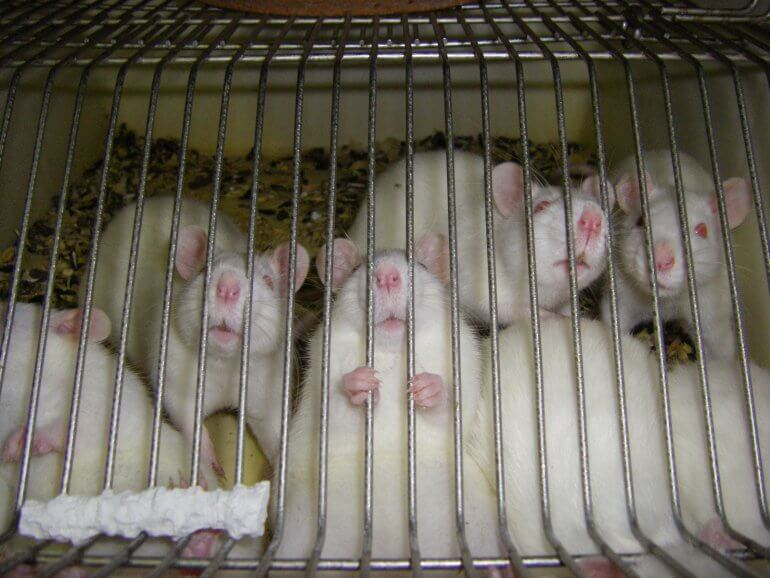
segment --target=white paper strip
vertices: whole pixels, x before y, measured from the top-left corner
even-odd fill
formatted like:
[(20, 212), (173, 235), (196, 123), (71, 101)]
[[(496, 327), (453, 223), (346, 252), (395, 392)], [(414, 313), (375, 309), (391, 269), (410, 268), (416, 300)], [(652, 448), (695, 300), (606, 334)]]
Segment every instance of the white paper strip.
[(201, 529), (225, 530), (234, 540), (248, 536), (255, 537), (263, 535), (268, 503), (270, 483), (266, 481), (252, 486), (237, 486), (230, 490), (207, 491), (199, 487), (170, 489), (158, 487), (139, 492), (122, 492), (117, 494), (107, 491), (98, 496), (82, 496), (60, 495), (49, 501), (29, 500), (22, 506), (19, 529), (21, 534), (39, 539), (49, 539), (77, 544), (100, 534), (133, 538), (143, 532), (154, 537), (166, 536), (177, 539)]

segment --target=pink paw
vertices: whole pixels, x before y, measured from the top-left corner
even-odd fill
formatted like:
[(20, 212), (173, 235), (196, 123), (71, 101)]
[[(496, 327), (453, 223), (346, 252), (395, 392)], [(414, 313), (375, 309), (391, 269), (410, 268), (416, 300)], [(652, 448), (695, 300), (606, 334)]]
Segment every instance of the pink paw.
[(350, 403), (354, 405), (360, 405), (364, 403), (368, 396), (369, 392), (372, 392), (374, 404), (379, 400), (379, 391), (380, 381), (377, 379), (375, 369), (365, 366), (343, 375), (343, 386), (349, 398)]
[(715, 549), (722, 550), (743, 549), (744, 545), (734, 540), (727, 534), (721, 521), (719, 518), (713, 518), (704, 526), (700, 533), (700, 539)]
[(181, 557), (186, 558), (196, 558), (207, 559), (213, 557), (219, 540), (220, 531), (212, 530), (201, 530), (194, 533), (187, 545), (181, 553)]
[[(31, 455), (41, 455), (54, 452), (60, 452), (64, 450), (63, 438), (55, 432), (50, 427), (36, 429), (32, 442), (31, 451)], [(22, 427), (11, 434), (7, 439), (3, 447), (2, 460), (6, 462), (16, 462), (20, 461), (23, 453), (25, 438), (26, 427)]]
[(625, 575), (608, 559), (602, 556), (596, 556), (583, 559), (579, 564), (585, 570), (586, 574), (589, 578), (623, 578)]
[(419, 407), (424, 408), (430, 408), (445, 402), (444, 385), (441, 376), (435, 374), (424, 372), (414, 376), (410, 386), (410, 391), (412, 392), (415, 404)]

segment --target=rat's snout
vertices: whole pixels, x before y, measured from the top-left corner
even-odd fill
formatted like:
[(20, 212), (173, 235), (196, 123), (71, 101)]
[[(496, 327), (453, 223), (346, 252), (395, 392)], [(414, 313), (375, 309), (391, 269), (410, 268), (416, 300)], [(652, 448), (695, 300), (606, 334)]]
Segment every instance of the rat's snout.
[(218, 302), (224, 305), (233, 305), (238, 301), (241, 291), (241, 282), (236, 274), (229, 272), (224, 272), (217, 281), (216, 290), (216, 297)]
[(655, 263), (658, 273), (667, 273), (673, 269), (676, 261), (673, 248), (669, 243), (665, 242), (657, 243), (654, 250)]
[(602, 234), (603, 222), (603, 215), (600, 209), (594, 206), (588, 206), (583, 211), (578, 221), (578, 232), (585, 240), (586, 245), (594, 239), (598, 237)]
[(375, 275), (377, 288), (389, 292), (397, 290), (401, 287), (401, 277), (400, 273), (396, 267), (389, 263), (383, 263), (377, 267)]

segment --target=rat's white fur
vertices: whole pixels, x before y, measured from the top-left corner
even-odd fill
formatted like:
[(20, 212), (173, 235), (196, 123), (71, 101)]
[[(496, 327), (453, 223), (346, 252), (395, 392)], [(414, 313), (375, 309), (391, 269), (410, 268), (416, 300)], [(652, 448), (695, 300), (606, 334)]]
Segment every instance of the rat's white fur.
[[(486, 251), (484, 188), (484, 165), (482, 156), (455, 150), (455, 189), (457, 208), (457, 227), (459, 295), (463, 309), (478, 320), (489, 323), (489, 300)], [(527, 267), (526, 230), (523, 200), (523, 184), (515, 182), (513, 177), (518, 169), (511, 162), (496, 166), (492, 175), (495, 199), (494, 224), (497, 281), (498, 323), (505, 325), (517, 318), (528, 317), (530, 304)], [(558, 313), (569, 300), (569, 282), (567, 269), (554, 263), (567, 258), (565, 215), (562, 190), (556, 187), (546, 187), (532, 183), (533, 209), (540, 201), (550, 201), (550, 206), (533, 215), (540, 309)], [(415, 239), (428, 232), (448, 235), (446, 152), (438, 151), (415, 154), (414, 159), (414, 217)], [(378, 247), (405, 248), (405, 160), (400, 160), (382, 173), (376, 181), (376, 241)], [(604, 272), (606, 219), (601, 234), (585, 251), (585, 261), (591, 267), (578, 275), (578, 286), (584, 288)], [(576, 237), (580, 216), (585, 208), (592, 206), (598, 211), (596, 178), (589, 178), (581, 189), (573, 188), (573, 215)], [(366, 242), (366, 206), (363, 206), (349, 232), (350, 238), (362, 248)], [(504, 218), (499, 207), (504, 203), (513, 207), (510, 216)]]
[[(721, 229), (718, 216), (710, 204), (714, 196), (713, 178), (693, 159), (680, 151), (679, 156), (689, 225), (696, 284), (700, 309), (701, 330), (707, 357), (733, 359), (737, 356), (737, 341), (735, 335)], [(616, 189), (619, 196), (627, 192), (628, 200), (618, 199), (626, 212), (619, 212), (614, 236), (618, 261), (617, 274), (619, 321), (622, 332), (630, 332), (638, 323), (653, 318), (651, 289), (643, 227), (637, 225), (641, 212), (635, 158), (624, 160), (616, 170)], [(682, 240), (670, 150), (648, 152), (644, 157), (645, 170), (648, 175), (648, 192), (653, 242), (670, 244), (676, 262), (670, 271), (657, 275), (660, 310), (663, 320), (678, 320), (684, 322), (689, 332), (693, 334), (684, 247)], [(748, 203), (748, 191), (742, 178), (725, 181), (725, 191), (735, 188), (735, 195), (727, 198), (727, 206)], [(611, 318), (609, 293), (602, 301), (602, 318), (609, 323)], [(706, 225), (708, 232), (707, 238), (702, 238), (694, 231), (699, 224)], [(729, 224), (735, 228), (740, 222)]]
[[(519, 322), (500, 332), (500, 369), (507, 517), (513, 539), (525, 556), (553, 553), (546, 539), (541, 515), (537, 432), (536, 389), (530, 324)], [(542, 323), (543, 378), (550, 505), (554, 532), (571, 554), (599, 552), (586, 530), (580, 472), (576, 383), (570, 320), (547, 320)], [(600, 322), (583, 321), (581, 326), (589, 460), (595, 519), (599, 532), (617, 552), (642, 551), (631, 531), (627, 514), (622, 467), (618, 401), (610, 331)], [(646, 534), (660, 543), (680, 547), (671, 512), (657, 363), (644, 344), (625, 336), (622, 345), (633, 478), (639, 523)], [(712, 362), (708, 366), (725, 503), (730, 521), (761, 543), (770, 543), (770, 537), (762, 525), (751, 466), (743, 396), (737, 368), (726, 362)], [(697, 371), (694, 365), (682, 365), (668, 371), (677, 469), (685, 523), (696, 536), (716, 517), (707, 466), (703, 409)], [(477, 425), (467, 451), (476, 460), (490, 483), (494, 485), (494, 465), (490, 368), (486, 369)], [(770, 376), (765, 369), (751, 365), (758, 417), (770, 413)], [(770, 425), (759, 420), (765, 460), (770, 459)], [(495, 549), (477, 554), (496, 555)]]
[[(87, 347), (69, 490), (71, 494), (98, 495), (103, 488), (117, 360), (102, 344), (89, 343)], [(144, 386), (135, 372), (127, 368), (124, 375), (122, 392), (113, 487), (114, 491), (141, 490), (147, 488), (153, 416), (153, 408)], [(12, 422), (25, 422), (38, 338), (41, 310), (40, 306), (18, 303), (16, 310), (0, 405), (0, 420), (4, 433)], [(68, 423), (77, 351), (77, 335), (60, 335), (52, 325), (48, 334), (45, 364), (43, 369), (37, 425), (42, 428), (58, 422), (64, 434)], [(158, 469), (158, 483), (180, 485), (190, 476), (190, 454), (178, 432), (164, 423), (161, 427)], [(31, 457), (26, 498), (42, 500), (52, 498), (59, 493), (64, 459), (63, 451)], [(0, 467), (0, 532), (10, 525), (19, 477), (19, 463), (4, 462)], [(208, 465), (202, 464), (202, 479), (213, 489), (218, 481)], [(113, 543), (111, 549), (95, 549), (90, 552), (116, 552), (119, 544)], [(0, 309), (0, 321), (5, 317)]]
[[(418, 521), (420, 549), (423, 556), (458, 556), (454, 535), (453, 431), (451, 402), (452, 370), (450, 316), (446, 287), (418, 263), (415, 267), (415, 373), (428, 372), (442, 376), (446, 400), (437, 406), (416, 410)], [(328, 515), (324, 557), (359, 557), (362, 546), (364, 486), (364, 405), (352, 405), (343, 388), (343, 376), (365, 364), (365, 266), (361, 266), (347, 279), (336, 298), (332, 313), (329, 410)], [(381, 382), (378, 403), (374, 406), (373, 553), (375, 557), (408, 557), (407, 500), (407, 410), (406, 353), (403, 333), (395, 340), (376, 327), (374, 367)], [(289, 437), (286, 517), (280, 557), (308, 557), (315, 542), (317, 521), (318, 450), (322, 364), (322, 329), (318, 329), (310, 341), (310, 360), (297, 413), (292, 420)], [(460, 334), (463, 417), (467, 437), (477, 405), (481, 370), (477, 341), (467, 325), (461, 321)], [(376, 264), (391, 263), (406, 281), (406, 262), (402, 251), (378, 252)], [(345, 261), (344, 255), (335, 255), (335, 264)], [(374, 301), (384, 303), (380, 290)], [(477, 484), (465, 489), (472, 495)], [(375, 306), (375, 321), (382, 315)]]
[[(256, 254), (254, 270), (247, 406), (247, 422), (270, 460), (278, 449), (284, 329), (285, 298), (280, 290), (283, 281), (273, 256)], [(160, 334), (173, 205), (173, 198), (159, 197), (145, 200), (127, 354), (150, 378), (157, 387)], [(204, 271), (205, 249), (190, 280), (186, 281), (175, 271), (163, 403), (171, 418), (189, 441), (193, 435), (195, 395), (197, 382)], [(242, 327), (244, 302), (247, 295), (246, 264), (246, 237), (228, 217), (220, 213), (217, 219), (216, 242), (211, 282), (208, 293), (210, 329), (222, 323), (239, 333)], [(94, 304), (103, 308), (114, 321), (111, 340), (118, 341), (135, 208), (133, 204), (120, 211), (106, 228), (101, 241), (94, 293)], [(237, 407), (240, 378), (241, 338), (234, 343), (220, 343), (209, 330), (203, 417), (222, 409)], [(208, 205), (191, 199), (183, 199), (179, 231), (207, 232), (210, 212)], [(231, 310), (218, 306), (216, 298), (217, 279), (225, 272), (235, 275), (241, 282), (240, 298)], [(298, 264), (304, 255), (305, 266), (296, 286), (301, 285), (306, 269), (306, 255), (302, 247), (298, 245)], [(181, 234), (177, 260), (183, 247)]]

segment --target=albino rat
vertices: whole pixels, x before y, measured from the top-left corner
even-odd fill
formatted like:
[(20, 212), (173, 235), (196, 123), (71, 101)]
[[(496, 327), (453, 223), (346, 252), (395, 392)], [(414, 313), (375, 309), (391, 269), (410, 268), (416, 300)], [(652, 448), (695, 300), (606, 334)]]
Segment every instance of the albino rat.
[[(738, 354), (720, 224), (712, 177), (688, 155), (679, 153), (680, 163), (688, 217), (703, 340), (707, 357), (734, 359)], [(693, 334), (684, 247), (679, 222), (672, 162), (670, 150), (663, 150), (645, 154), (644, 159), (656, 268), (656, 275), (662, 321), (677, 319), (684, 322), (689, 332)], [(618, 223), (615, 236), (619, 266), (617, 270), (619, 321), (622, 332), (630, 332), (638, 323), (653, 318), (652, 300), (641, 207), (639, 182), (634, 158), (629, 158), (617, 168), (615, 184), (617, 201), (623, 213)], [(743, 222), (750, 210), (751, 201), (748, 185), (743, 178), (731, 178), (723, 182), (729, 227), (733, 229)], [(611, 321), (609, 295), (602, 302), (602, 316), (605, 321)]]
[[(512, 537), (523, 555), (551, 554), (553, 550), (545, 537), (541, 516), (537, 432), (536, 391), (530, 326), (522, 321), (500, 332), (500, 372), (507, 515)], [(549, 491), (553, 531), (571, 554), (596, 554), (598, 550), (586, 531), (580, 473), (577, 403), (570, 321), (553, 319), (542, 323), (543, 370)], [(642, 552), (630, 529), (625, 501), (615, 376), (610, 331), (600, 322), (581, 321), (589, 462), (596, 523), (600, 533), (617, 553)], [(644, 344), (625, 336), (622, 343), (633, 478), (639, 523), (650, 538), (675, 549), (682, 547), (671, 514), (660, 391), (656, 362)], [(675, 448), (683, 512), (689, 529), (717, 548), (725, 544), (714, 510), (707, 460), (700, 388), (696, 367), (683, 365), (669, 372)], [(757, 540), (768, 544), (770, 537), (762, 527), (751, 470), (742, 394), (735, 382), (739, 374), (729, 363), (710, 363), (709, 372), (725, 501), (731, 521)], [(491, 484), (495, 482), (490, 369), (486, 369), (477, 426), (468, 444), (468, 453), (474, 457)], [(770, 408), (770, 374), (752, 364), (758, 415), (766, 415)], [(691, 559), (688, 563), (707, 565), (697, 575), (718, 576), (721, 571), (711, 560)], [(612, 576), (613, 566), (591, 560), (591, 576)], [(770, 426), (764, 423), (760, 436), (769, 459)], [(474, 555), (494, 555), (498, 552), (482, 550)]]
[[(528, 317), (530, 306), (527, 261), (523, 171), (517, 163), (505, 162), (491, 169), (495, 210), (494, 225), (497, 278), (498, 322), (504, 326), (517, 318)], [(489, 322), (489, 303), (486, 248), (484, 197), (484, 164), (481, 156), (455, 150), (455, 189), (457, 205), (458, 263), (460, 301), (465, 311), (480, 321)], [(532, 183), (533, 217), (536, 248), (539, 306), (546, 312), (559, 313), (569, 301), (569, 278), (563, 193), (559, 187), (542, 186)], [(598, 204), (599, 184), (597, 177), (590, 177), (572, 191), (578, 288), (584, 288), (603, 274), (605, 263), (606, 217)], [(438, 151), (414, 155), (414, 224), (416, 238), (428, 232), (448, 234), (446, 154)], [(376, 243), (383, 247), (405, 247), (405, 161), (401, 160), (382, 173), (376, 181)], [(360, 246), (365, 247), (367, 211), (363, 206), (350, 230), (350, 238)]]
[[(407, 388), (411, 387), (416, 407), (417, 487), (418, 534), (422, 556), (459, 556), (454, 534), (453, 431), (450, 313), (442, 263), (447, 246), (444, 237), (428, 234), (417, 243), (415, 255), (415, 375), (411, 386), (407, 385), (406, 368), (407, 263), (403, 251), (381, 250), (375, 256), (374, 368), (364, 367), (366, 342), (366, 266), (355, 245), (344, 239), (334, 240), (334, 288), (338, 291), (332, 312), (329, 396), (328, 522), (323, 558), (357, 557), (361, 553), (363, 520), (365, 399), (370, 391), (374, 397), (373, 550), (374, 557), (403, 557), (408, 555), (407, 503)], [(292, 421), (289, 436), (285, 527), (279, 557), (308, 557), (315, 542), (317, 523), (318, 453), (322, 359), (322, 330), (318, 329), (310, 340), (310, 361), (298, 410)], [(463, 416), (467, 436), (478, 403), (481, 370), (476, 339), (463, 321), (460, 326)], [(326, 268), (324, 248), (319, 253), (317, 264), (322, 280)], [(473, 484), (469, 484), (468, 504), (472, 503)]]
[[(182, 204), (166, 370), (163, 403), (172, 421), (191, 442), (193, 433), (208, 226), (210, 210), (206, 204), (186, 198)], [(248, 391), (246, 413), (248, 423), (269, 459), (277, 452), (280, 423), (280, 406), (289, 245), (285, 242), (271, 253), (255, 255), (252, 301)], [(209, 309), (207, 361), (203, 418), (221, 409), (237, 407), (241, 358), (241, 337), (245, 301), (248, 295), (246, 272), (246, 236), (221, 212), (217, 219), (216, 243), (211, 279), (207, 297)], [(173, 204), (171, 197), (157, 197), (145, 201), (127, 354), (157, 385), (161, 324)], [(102, 308), (115, 320), (122, 316), (135, 206), (129, 205), (116, 215), (105, 231), (101, 242), (93, 302)], [(304, 247), (297, 245), (296, 288), (300, 287), (307, 273), (308, 257)], [(221, 472), (211, 441), (204, 426), (201, 444), (202, 456)], [(113, 341), (119, 337), (119, 326), (110, 333)]]
[[(26, 497), (39, 500), (52, 498), (59, 493), (60, 487), (81, 321), (81, 309), (52, 311), (47, 339), (35, 433), (33, 441)], [(94, 308), (92, 312), (83, 376), (78, 423), (76, 433), (70, 494), (98, 495), (103, 488), (117, 358), (98, 342), (110, 332), (110, 321), (102, 311)], [(3, 459), (0, 465), (0, 533), (5, 531), (11, 523), (19, 478), (19, 465), (31, 387), (42, 309), (37, 305), (17, 303), (14, 318), (0, 406), (0, 428), (3, 444)], [(137, 373), (127, 369), (123, 384), (113, 487), (115, 491), (146, 489), (148, 477), (153, 416), (153, 406)], [(158, 479), (160, 484), (185, 485), (190, 472), (190, 456), (180, 434), (168, 425), (161, 425)], [(203, 532), (195, 535), (187, 555), (212, 555), (212, 533)], [(126, 544), (114, 541), (101, 541), (90, 553), (114, 554)], [(204, 486), (216, 487), (216, 478), (208, 464), (202, 464), (201, 481)], [(157, 553), (162, 541), (149, 541), (139, 554)], [(26, 541), (17, 537), (11, 545), (13, 549), (21, 549)], [(6, 303), (0, 303), (0, 322), (4, 322)]]

